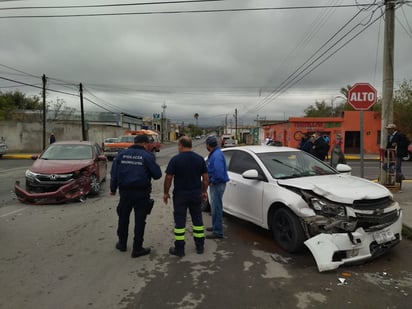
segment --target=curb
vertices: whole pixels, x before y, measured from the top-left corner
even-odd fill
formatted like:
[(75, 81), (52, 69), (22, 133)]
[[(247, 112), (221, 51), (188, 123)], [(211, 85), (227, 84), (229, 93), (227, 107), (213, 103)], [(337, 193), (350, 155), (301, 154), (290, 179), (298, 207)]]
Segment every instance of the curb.
[(33, 155), (31, 154), (5, 154), (1, 157), (4, 159), (31, 159)]

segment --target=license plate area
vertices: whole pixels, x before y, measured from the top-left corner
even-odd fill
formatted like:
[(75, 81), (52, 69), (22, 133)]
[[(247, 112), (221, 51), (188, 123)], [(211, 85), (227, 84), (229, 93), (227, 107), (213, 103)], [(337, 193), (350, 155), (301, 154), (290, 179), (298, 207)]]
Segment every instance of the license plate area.
[(374, 237), (375, 241), (379, 244), (385, 243), (395, 239), (396, 238), (393, 233), (390, 229), (384, 229), (384, 230), (376, 232), (374, 232)]

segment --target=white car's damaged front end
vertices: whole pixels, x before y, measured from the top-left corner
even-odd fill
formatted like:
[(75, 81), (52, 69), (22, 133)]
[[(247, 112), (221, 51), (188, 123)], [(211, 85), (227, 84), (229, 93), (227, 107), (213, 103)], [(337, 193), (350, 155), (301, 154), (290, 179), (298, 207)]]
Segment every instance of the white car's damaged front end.
[(402, 237), (401, 233), (402, 227), (402, 212), (398, 203), (394, 201), (391, 193), (384, 187), (366, 180), (350, 176), (334, 176), (332, 181), (328, 181), (328, 176), (322, 178), (314, 177), (313, 182), (302, 183), (298, 180), (285, 181), (282, 185), (300, 194), (308, 206), (295, 210), (299, 214), (307, 239), (304, 243), (310, 250), (316, 261), (319, 271), (326, 271), (335, 269), (344, 264), (353, 264), (380, 256), (399, 243)]

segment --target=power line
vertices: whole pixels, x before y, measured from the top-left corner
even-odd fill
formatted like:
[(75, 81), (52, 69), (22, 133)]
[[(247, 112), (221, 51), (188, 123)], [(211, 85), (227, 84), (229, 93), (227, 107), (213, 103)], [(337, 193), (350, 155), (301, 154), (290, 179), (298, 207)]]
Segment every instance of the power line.
[(219, 9), (186, 10), (156, 11), (134, 12), (122, 12), (114, 13), (116, 12), (106, 13), (95, 13), (55, 15), (52, 14), (48, 15), (20, 15), (0, 16), (0, 19), (44, 18), (62, 18), (85, 17), (93, 17), (116, 16), (141, 15), (176, 14), (210, 13), (235, 12), (261, 11), (278, 10), (288, 10), (311, 9), (319, 9), (330, 8), (332, 7), (337, 8), (366, 7), (370, 6), (370, 4), (347, 4), (341, 5), (332, 6), (328, 5), (308, 6), (298, 6), (276, 7), (245, 8)]
[(62, 9), (85, 8), (92, 8), (115, 7), (139, 6), (151, 5), (155, 5), (176, 4), (199, 3), (213, 2), (217, 2), (228, 1), (226, 0), (186, 0), (186, 1), (183, 0), (179, 1), (166, 1), (154, 2), (132, 3), (126, 3), (108, 4), (86, 5), (73, 5), (51, 6), (22, 6), (18, 7), (0, 8), (0, 10), (11, 10), (32, 9)]
[[(266, 105), (274, 100), (278, 97), (283, 93), (305, 77), (312, 72), (333, 55), (335, 54), (361, 33), (371, 26), (375, 22), (382, 17), (383, 13), (376, 19), (372, 22), (370, 22), (359, 32), (354, 36), (348, 40), (325, 59), (321, 60), (322, 57), (324, 56), (342, 41), (346, 37), (357, 27), (362, 24), (359, 23), (353, 27), (347, 32), (337, 41), (330, 47), (316, 58), (313, 61), (309, 62), (312, 59), (329, 43), (336, 37), (338, 33), (342, 31), (350, 23), (353, 19), (361, 13), (359, 12), (353, 17), (343, 26), (325, 43), (310, 57), (297, 69), (291, 74), (274, 90), (261, 101), (253, 108), (254, 111), (258, 111)], [(246, 112), (250, 112), (253, 110), (250, 109)], [(377, 8), (372, 12), (373, 15)], [(311, 70), (310, 67), (314, 65), (315, 65)], [(315, 63), (321, 61), (317, 64)], [(310, 70), (306, 73), (304, 72)]]

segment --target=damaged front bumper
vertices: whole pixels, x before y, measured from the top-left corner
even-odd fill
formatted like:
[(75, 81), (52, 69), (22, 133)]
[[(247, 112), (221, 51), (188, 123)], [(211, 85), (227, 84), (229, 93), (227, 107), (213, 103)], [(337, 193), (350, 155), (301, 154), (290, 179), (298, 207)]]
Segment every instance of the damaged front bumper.
[(399, 217), (394, 223), (380, 230), (367, 232), (362, 228), (358, 228), (353, 232), (328, 234), (324, 233), (319, 234), (305, 241), (305, 245), (309, 248), (316, 261), (318, 269), (321, 272), (335, 269), (344, 264), (348, 264), (360, 262), (380, 256), (399, 243), (402, 238), (402, 211), (399, 209)]
[(26, 191), (23, 187), (20, 186), (20, 182), (16, 180), (15, 187), (15, 193), (19, 201), (29, 204), (57, 204), (69, 202), (75, 200), (82, 201), (89, 192), (90, 191), (91, 183), (90, 178), (83, 176), (64, 185), (59, 188), (55, 191), (51, 192), (47, 192), (35, 193)]

